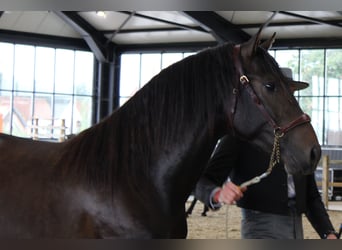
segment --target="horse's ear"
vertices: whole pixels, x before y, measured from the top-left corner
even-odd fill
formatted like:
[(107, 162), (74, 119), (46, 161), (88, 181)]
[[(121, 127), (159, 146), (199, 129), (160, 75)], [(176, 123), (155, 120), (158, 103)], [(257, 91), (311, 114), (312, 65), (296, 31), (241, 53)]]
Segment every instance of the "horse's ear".
[[(260, 39), (261, 33), (264, 28), (268, 26), (268, 25), (274, 17), (278, 12), (279, 11), (277, 11), (273, 13), (271, 17), (269, 17), (265, 23), (260, 27), (258, 31), (250, 40), (245, 43), (241, 44), (241, 56), (244, 58), (248, 58), (252, 57), (255, 53), (257, 48), (260, 44)], [(272, 37), (268, 40), (266, 42), (262, 47), (269, 47), (266, 49), (269, 49), (272, 45), (274, 41), (275, 36), (275, 32)]]
[(263, 27), (263, 25), (259, 30), (257, 34), (256, 34), (252, 37), (246, 42), (242, 44), (241, 45), (241, 56), (244, 58), (248, 58), (252, 57), (255, 53), (257, 48), (260, 44), (260, 37)]
[(275, 40), (276, 32), (274, 32), (272, 36), (272, 37), (260, 44), (260, 46), (266, 50), (269, 50), (272, 46)]

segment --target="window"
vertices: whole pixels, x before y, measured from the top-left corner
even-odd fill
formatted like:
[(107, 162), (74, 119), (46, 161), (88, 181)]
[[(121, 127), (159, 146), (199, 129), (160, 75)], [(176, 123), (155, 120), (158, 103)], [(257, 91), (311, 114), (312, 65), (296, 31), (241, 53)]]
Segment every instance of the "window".
[(179, 53), (154, 53), (122, 54), (121, 57), (120, 84), (120, 106), (126, 102), (134, 93), (146, 84), (152, 77), (160, 72), (164, 68), (190, 55), (195, 54), (190, 52), (188, 53), (181, 52)]
[(303, 110), (311, 116), (313, 126), (318, 137), (320, 144), (324, 146), (342, 146), (342, 102), (342, 73), (342, 49), (304, 49), (300, 50), (275, 50), (275, 58), (281, 67), (290, 67), (294, 73), (294, 79), (305, 81), (311, 85), (306, 89), (296, 92), (296, 96)]
[(6, 43), (0, 43), (0, 129), (5, 133), (23, 137), (32, 137), (32, 126), (37, 118), (43, 134), (42, 137), (53, 138), (58, 138), (59, 134), (58, 129), (52, 129), (52, 126), (61, 126), (61, 121), (65, 120), (66, 134), (77, 133), (91, 125), (93, 93), (93, 80), (94, 58), (91, 52), (25, 45)]

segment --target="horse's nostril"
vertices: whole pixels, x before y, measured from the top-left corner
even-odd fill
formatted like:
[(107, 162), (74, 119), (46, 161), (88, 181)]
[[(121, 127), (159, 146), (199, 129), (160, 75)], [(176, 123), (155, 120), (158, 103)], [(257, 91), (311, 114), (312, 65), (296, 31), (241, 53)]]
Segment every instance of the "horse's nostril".
[(315, 166), (317, 165), (319, 160), (320, 160), (321, 154), (321, 147), (319, 145), (315, 145), (311, 150), (310, 158), (311, 160), (311, 164), (313, 167), (317, 167)]

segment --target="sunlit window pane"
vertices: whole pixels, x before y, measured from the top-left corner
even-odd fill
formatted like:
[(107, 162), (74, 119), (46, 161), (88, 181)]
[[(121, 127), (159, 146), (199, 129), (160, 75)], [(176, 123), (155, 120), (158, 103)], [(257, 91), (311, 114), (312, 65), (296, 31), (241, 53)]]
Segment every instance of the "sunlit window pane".
[(30, 136), (27, 132), (27, 125), (31, 123), (32, 117), (32, 112), (33, 102), (32, 93), (16, 92), (16, 94), (13, 98), (13, 107), (12, 128), (12, 133), (18, 136), (24, 137), (28, 137)]
[(330, 145), (342, 145), (342, 102), (341, 98), (335, 97), (327, 97), (326, 100), (326, 104), (325, 111), (326, 109), (325, 125), (326, 129), (325, 130), (325, 137), (326, 139), (325, 144)]
[(15, 45), (14, 72), (14, 90), (27, 91), (33, 91), (34, 75), (34, 57), (35, 53), (34, 48), (33, 46), (23, 45)]
[(327, 75), (326, 84), (326, 95), (333, 96), (341, 96), (342, 94), (342, 49), (332, 49), (327, 51), (327, 70), (326, 77)]
[(300, 80), (310, 83), (310, 87), (300, 92), (301, 95), (324, 95), (324, 50), (301, 50), (300, 57)]
[(268, 53), (273, 57), (275, 57), (275, 51), (271, 50), (268, 50)]
[(80, 51), (76, 51), (75, 56), (75, 85), (74, 83), (75, 88), (74, 93), (78, 95), (92, 95), (93, 89), (93, 81), (94, 61), (94, 57), (92, 53)]
[(296, 80), (298, 80), (298, 65), (299, 51), (297, 50), (277, 50), (275, 54), (275, 58), (280, 67), (287, 67), (292, 69), (293, 73), (293, 78)]
[(132, 96), (145, 84), (153, 77), (159, 73), (161, 69), (168, 67), (172, 64), (177, 62), (188, 56), (195, 54), (195, 52), (177, 53), (173, 52), (171, 53), (163, 53), (129, 54), (125, 54), (121, 55), (120, 76), (120, 96), (119, 105), (122, 105)]
[(92, 98), (90, 97), (83, 97), (79, 96), (74, 98), (74, 103), (72, 129), (72, 133), (76, 134), (85, 129), (91, 126), (91, 118), (92, 102)]
[(55, 53), (55, 49), (43, 47), (37, 47), (36, 50), (36, 58), (35, 79), (35, 90), (38, 92), (45, 92), (52, 93), (53, 91), (54, 85), (54, 81)]
[(56, 51), (56, 65), (55, 86), (55, 93), (71, 94), (73, 93), (74, 71), (74, 52), (70, 50), (58, 49)]
[(184, 58), (185, 58), (192, 55), (196, 54), (196, 52), (186, 52), (188, 53), (184, 53)]
[(13, 44), (5, 43), (0, 43), (0, 89), (7, 90), (12, 90), (13, 86), (13, 70), (14, 50), (14, 46)]
[(140, 54), (125, 54), (121, 56), (121, 62), (120, 83), (120, 96), (123, 97), (129, 97), (133, 95), (140, 87)]
[[(49, 135), (37, 135), (47, 138), (59, 138), (60, 134), (61, 119), (65, 119), (67, 128), (66, 133), (74, 132), (79, 132), (91, 125), (93, 93), (94, 57), (91, 52), (79, 51), (27, 45), (16, 45), (8, 43), (0, 43), (0, 132), (26, 137), (31, 137), (36, 134), (31, 125), (38, 121), (39, 128), (39, 132), (49, 133)], [(57, 133), (50, 127), (57, 124), (59, 130)], [(77, 115), (76, 120), (73, 117), (74, 113)]]
[(145, 85), (151, 78), (160, 72), (161, 68), (161, 55), (160, 53), (157, 53), (153, 54), (142, 54), (141, 59), (141, 86)]
[(12, 103), (11, 105), (11, 102), (12, 98), (11, 97), (11, 92), (5, 91), (0, 91), (0, 132), (6, 133), (10, 133), (11, 125)]
[(42, 94), (36, 94), (34, 98), (34, 109), (33, 116), (34, 118), (43, 119), (51, 119), (53, 116), (53, 97), (52, 95)]
[(73, 108), (72, 97), (68, 95), (55, 95), (55, 100), (54, 111), (55, 119), (65, 119), (66, 133), (69, 134), (71, 133), (72, 122)]
[(121, 96), (119, 105), (121, 106), (128, 101), (130, 97), (122, 97)]
[(183, 58), (183, 54), (181, 53), (165, 53), (163, 54), (162, 55), (162, 68), (165, 68), (174, 63), (181, 60)]

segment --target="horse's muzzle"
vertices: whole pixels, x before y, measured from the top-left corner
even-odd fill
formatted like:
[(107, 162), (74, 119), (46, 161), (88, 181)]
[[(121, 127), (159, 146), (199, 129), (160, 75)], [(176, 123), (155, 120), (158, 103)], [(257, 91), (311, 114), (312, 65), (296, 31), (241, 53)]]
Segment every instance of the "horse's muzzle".
[(307, 175), (313, 174), (315, 171), (321, 156), (321, 149), (320, 145), (317, 144), (312, 147), (311, 150), (306, 153), (310, 155), (303, 154), (304, 156), (306, 155), (307, 157), (305, 158), (310, 160), (305, 160), (304, 162), (298, 163), (300, 165), (295, 167), (297, 168), (295, 169), (286, 169), (291, 172), (294, 171), (300, 174)]

